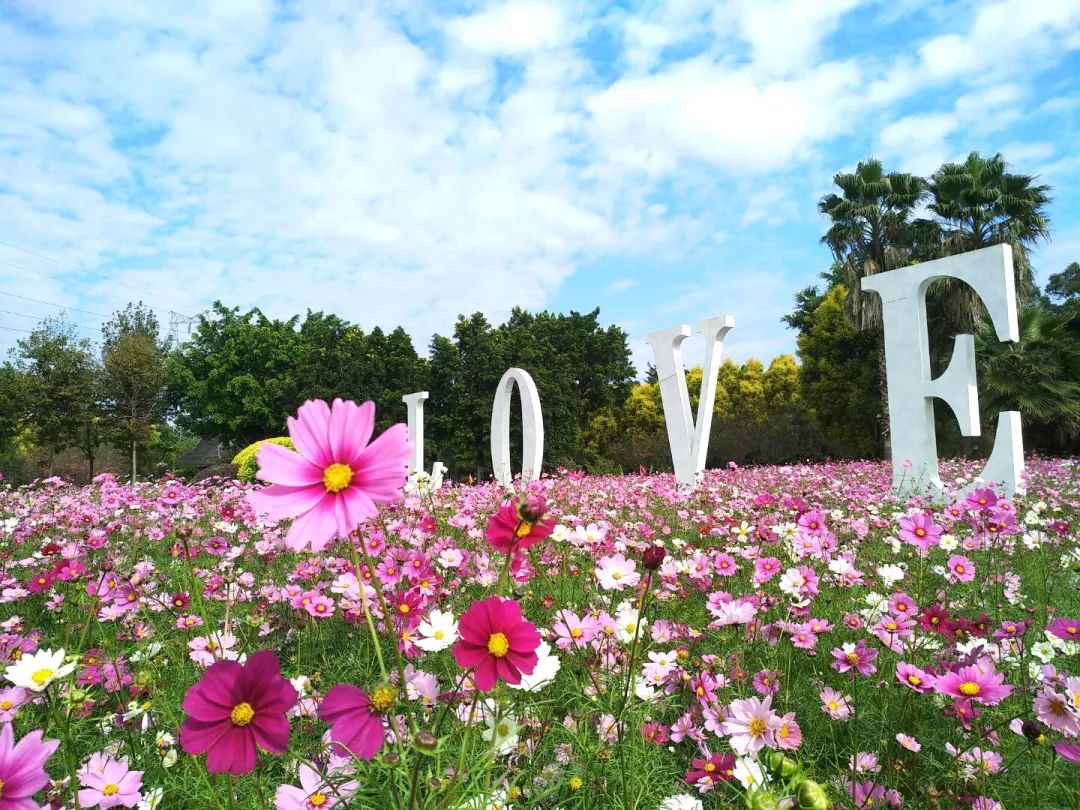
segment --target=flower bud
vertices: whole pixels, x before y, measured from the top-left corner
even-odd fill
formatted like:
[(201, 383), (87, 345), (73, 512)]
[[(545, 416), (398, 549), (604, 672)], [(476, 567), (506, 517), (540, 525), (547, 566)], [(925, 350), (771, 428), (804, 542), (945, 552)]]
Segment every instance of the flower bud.
[(547, 503), (543, 496), (536, 494), (529, 494), (521, 503), (519, 507), (519, 514), (522, 520), (526, 521), (531, 524), (539, 523), (542, 520), (547, 509)]
[(774, 776), (786, 779), (792, 776), (797, 769), (798, 763), (787, 757), (780, 751), (773, 751), (766, 757), (766, 766), (770, 773)]
[(428, 730), (420, 730), (415, 736), (413, 742), (415, 748), (422, 753), (427, 754), (433, 753), (438, 747), (439, 741), (435, 734)]
[(657, 545), (653, 545), (645, 549), (642, 555), (642, 562), (645, 568), (651, 571), (656, 570), (661, 566), (666, 556), (666, 550), (663, 546)]
[(797, 807), (801, 810), (829, 810), (830, 805), (828, 797), (821, 785), (811, 780), (805, 780), (800, 785), (797, 791), (796, 797), (798, 802)]
[(779, 806), (779, 802), (772, 794), (762, 791), (753, 791), (746, 796), (746, 803), (748, 810), (778, 810)]

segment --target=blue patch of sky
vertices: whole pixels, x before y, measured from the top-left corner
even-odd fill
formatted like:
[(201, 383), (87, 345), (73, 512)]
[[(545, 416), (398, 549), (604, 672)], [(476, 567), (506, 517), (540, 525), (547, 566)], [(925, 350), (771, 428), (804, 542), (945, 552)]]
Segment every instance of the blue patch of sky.
[(595, 77), (594, 82), (604, 87), (610, 86), (619, 78), (625, 67), (623, 56), (623, 38), (622, 33), (603, 23), (597, 23), (591, 27), (585, 36), (577, 44), (577, 52), (589, 61)]

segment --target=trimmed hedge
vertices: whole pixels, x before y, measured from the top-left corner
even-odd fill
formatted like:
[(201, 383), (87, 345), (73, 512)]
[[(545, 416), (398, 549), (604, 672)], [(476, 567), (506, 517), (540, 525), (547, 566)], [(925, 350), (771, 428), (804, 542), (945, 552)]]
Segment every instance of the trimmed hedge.
[(238, 468), (237, 479), (246, 482), (252, 482), (256, 480), (258, 470), (257, 451), (261, 445), (267, 442), (283, 446), (295, 452), (295, 448), (290, 438), (286, 437), (275, 437), (252, 443), (238, 452), (232, 459), (232, 464)]

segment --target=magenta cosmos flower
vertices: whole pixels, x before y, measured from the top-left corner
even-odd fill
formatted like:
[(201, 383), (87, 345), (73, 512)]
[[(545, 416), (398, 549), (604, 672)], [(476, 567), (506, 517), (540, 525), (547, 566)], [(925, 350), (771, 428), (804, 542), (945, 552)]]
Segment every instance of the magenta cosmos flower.
[(535, 545), (550, 536), (554, 529), (554, 522), (543, 519), (548, 505), (541, 495), (532, 494), (521, 500), (513, 500), (503, 503), (498, 511), (490, 517), (486, 531), (486, 535), (490, 544), (498, 551), (509, 554), (513, 550), (523, 550)]
[(395, 696), (393, 690), (385, 686), (377, 687), (371, 696), (352, 684), (340, 684), (330, 688), (319, 706), (319, 718), (331, 726), (330, 739), (347, 749), (346, 753), (365, 760), (371, 760), (385, 743), (385, 732), (383, 719), (393, 707)]
[(250, 772), (256, 765), (256, 745), (269, 752), (282, 754), (288, 746), (289, 723), (285, 713), (296, 704), (297, 692), (290, 682), (281, 676), (278, 659), (273, 652), (262, 651), (252, 654), (243, 666), (235, 661), (218, 661), (207, 669), (200, 681), (188, 690), (183, 703), (187, 716), (181, 729), (180, 742), (187, 754), (207, 753), (207, 768), (212, 773), (228, 772), (237, 775)]
[(59, 740), (43, 740), (41, 730), (31, 732), (15, 743), (12, 725), (4, 722), (0, 727), (0, 800), (0, 810), (37, 810), (38, 804), (30, 798), (49, 784), (49, 777), (44, 768), (45, 763), (59, 745)]
[(411, 451), (405, 424), (394, 424), (369, 445), (374, 429), (375, 405), (369, 401), (361, 405), (335, 398), (331, 409), (323, 400), (306, 401), (298, 410), (297, 417), (288, 419), (289, 434), (298, 452), (270, 443), (262, 444), (258, 451), (259, 477), (273, 485), (248, 494), (248, 499), (256, 511), (267, 514), (272, 520), (294, 519), (285, 541), (289, 548), (300, 550), (310, 542), (313, 550), (321, 550), (335, 537), (345, 538), (363, 521), (377, 515), (377, 504), (391, 503), (399, 499), (408, 476), (407, 461)]
[(523, 618), (519, 604), (513, 600), (493, 596), (473, 603), (461, 617), (459, 623), (460, 638), (453, 648), (453, 653), (458, 665), (464, 669), (475, 669), (473, 680), (477, 689), (485, 692), (490, 690), (499, 678), (512, 685), (520, 684), (522, 674), (531, 675), (538, 661), (536, 651), (542, 639), (536, 627)]
[(994, 667), (984, 658), (977, 665), (960, 667), (955, 671), (946, 673), (934, 679), (934, 688), (938, 693), (956, 698), (975, 701), (988, 705), (995, 705), (1012, 693), (1013, 687), (1004, 684), (1004, 675), (996, 672)]

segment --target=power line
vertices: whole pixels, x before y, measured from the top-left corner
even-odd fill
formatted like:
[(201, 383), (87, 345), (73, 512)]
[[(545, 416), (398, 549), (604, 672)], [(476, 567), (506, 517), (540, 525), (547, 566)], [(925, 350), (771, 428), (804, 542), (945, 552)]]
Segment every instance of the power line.
[(24, 333), (31, 334), (32, 330), (21, 329), (17, 328), (0, 326), (0, 329), (11, 331)]
[(111, 316), (100, 313), (77, 308), (20, 295), (14, 294), (0, 290), (0, 295), (3, 295), (23, 300), (55, 307), (64, 310), (69, 310), (107, 319)]
[[(99, 290), (89, 285), (74, 281), (42, 271), (26, 267), (0, 258), (0, 265), (4, 265), (21, 271), (29, 275), (36, 276), (44, 276), (60, 283), (86, 290), (100, 298), (105, 298), (101, 294)], [(119, 298), (110, 296), (108, 299), (114, 302), (121, 302)], [(125, 304), (131, 302), (125, 301)]]
[[(22, 317), (38, 321), (44, 320), (43, 316), (17, 312), (4, 309), (0, 309), (0, 313)], [(70, 326), (77, 328), (85, 329), (89, 331), (96, 332), (100, 330), (100, 327), (94, 327), (71, 323)]]
[[(0, 244), (10, 248), (54, 263), (63, 266), (69, 267), (85, 273), (86, 270), (78, 265), (51, 257), (47, 255), (0, 240)], [(141, 293), (149, 297), (152, 295), (150, 292), (131, 284), (114, 279), (110, 279), (110, 283), (128, 288)], [(170, 301), (175, 304), (180, 304), (176, 299), (172, 299), (166, 296), (155, 295), (152, 296), (164, 301)], [(44, 272), (43, 275), (50, 275)]]

